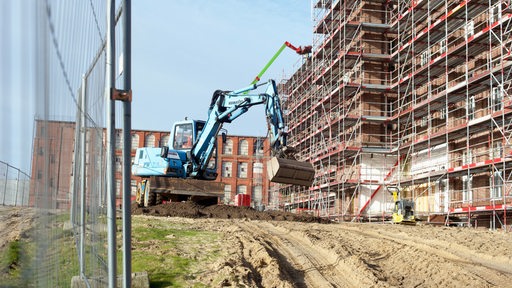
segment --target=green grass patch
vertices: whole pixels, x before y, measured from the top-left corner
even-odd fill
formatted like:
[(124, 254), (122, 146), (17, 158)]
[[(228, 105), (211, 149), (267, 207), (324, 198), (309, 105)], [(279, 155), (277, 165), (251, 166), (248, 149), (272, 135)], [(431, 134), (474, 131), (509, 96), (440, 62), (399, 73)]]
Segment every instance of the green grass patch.
[(24, 267), (28, 266), (27, 258), (25, 254), (27, 249), (30, 245), (28, 242), (20, 240), (16, 240), (7, 244), (0, 252), (0, 279), (1, 287), (25, 287), (28, 285), (29, 281), (23, 277), (23, 271)]
[(1, 252), (0, 265), (0, 269), (2, 276), (1, 278), (11, 283), (12, 285), (20, 282), (20, 278), (22, 261), (23, 256), (22, 254), (24, 250), (27, 245), (27, 243), (19, 240), (15, 240), (7, 244), (5, 248)]
[(207, 263), (214, 261), (219, 255), (220, 246), (217, 241), (220, 236), (214, 232), (201, 230), (190, 228), (185, 224), (176, 223), (171, 221), (166, 221), (166, 219), (134, 217), (132, 223), (132, 271), (147, 271), (150, 279), (150, 287), (205, 287), (207, 286), (194, 282), (198, 274), (204, 272), (204, 268)]
[[(27, 287), (44, 286), (47, 281), (49, 286), (60, 287), (69, 287), (71, 281), (71, 277), (78, 274), (78, 263), (74, 239), (71, 231), (63, 231), (62, 224), (70, 218), (66, 215), (46, 215), (41, 217), (49, 217), (44, 228), (38, 226), (29, 231), (23, 232), (24, 238), (12, 241), (0, 250), (0, 287)], [(49, 263), (55, 263), (56, 260), (58, 263), (49, 267), (56, 269), (47, 272), (42, 269)]]

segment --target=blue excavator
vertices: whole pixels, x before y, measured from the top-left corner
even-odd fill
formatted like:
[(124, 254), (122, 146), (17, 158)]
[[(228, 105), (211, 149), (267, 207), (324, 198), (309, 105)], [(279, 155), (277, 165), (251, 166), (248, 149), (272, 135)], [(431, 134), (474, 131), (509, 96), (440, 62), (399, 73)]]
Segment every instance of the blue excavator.
[[(146, 207), (159, 204), (165, 201), (178, 201), (191, 200), (201, 204), (216, 204), (218, 198), (224, 194), (224, 184), (212, 181), (218, 177), (216, 157), (212, 157), (216, 153), (217, 139), (224, 123), (230, 123), (248, 111), (254, 105), (264, 105), (268, 128), (268, 136), (270, 141), (272, 158), (267, 162), (267, 169), (269, 180), (273, 182), (293, 185), (312, 186), (315, 172), (312, 163), (295, 160), (295, 149), (287, 146), (287, 139), (288, 133), (284, 120), (276, 84), (274, 80), (270, 80), (264, 83), (258, 84), (254, 83), (247, 87), (234, 91), (226, 91), (218, 90), (214, 92), (209, 107), (207, 120), (187, 120), (178, 122), (173, 125), (168, 145), (160, 148), (146, 147), (138, 148), (132, 166), (132, 175), (142, 177), (142, 181), (138, 184), (136, 198), (137, 205)], [(257, 92), (264, 86), (265, 92)], [(221, 133), (222, 139), (226, 139), (225, 134)]]

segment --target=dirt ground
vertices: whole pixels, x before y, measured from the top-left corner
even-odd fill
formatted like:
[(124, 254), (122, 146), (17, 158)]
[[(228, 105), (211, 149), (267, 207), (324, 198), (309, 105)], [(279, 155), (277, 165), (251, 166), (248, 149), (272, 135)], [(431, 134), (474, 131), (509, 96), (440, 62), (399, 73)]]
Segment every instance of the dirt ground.
[(217, 206), (204, 207), (191, 203), (173, 203), (156, 206), (150, 209), (133, 207), (132, 211), (135, 217), (157, 217), (166, 216), (165, 220), (182, 224), (186, 223), (190, 228), (218, 232), (221, 236), (224, 255), (212, 263), (205, 263), (204, 272), (195, 280), (213, 287), (437, 287), (512, 287), (512, 234), (481, 229), (429, 226), (425, 225), (409, 226), (387, 224), (337, 223), (328, 224), (323, 220), (314, 217), (280, 212), (259, 212), (247, 207)]
[[(204, 207), (191, 203), (161, 204), (150, 209), (133, 206), (132, 214), (142, 220), (153, 219), (183, 225), (191, 229), (215, 232), (219, 237), (211, 246), (220, 247), (219, 257), (202, 263), (190, 286), (200, 283), (208, 287), (512, 287), (512, 233), (482, 229), (422, 225), (406, 226), (387, 224), (343, 223), (331, 223), (315, 217), (281, 212), (259, 212), (247, 207), (217, 206)], [(0, 208), (0, 247), (24, 235), (33, 223), (33, 211), (26, 209)], [(187, 257), (196, 258), (210, 248), (206, 244), (203, 249), (182, 251)], [(161, 253), (161, 251), (147, 251), (147, 253)]]
[(33, 209), (24, 208), (7, 206), (0, 206), (0, 249), (4, 248), (9, 243), (16, 240), (20, 240), (22, 238), (28, 238), (29, 230), (33, 227), (35, 219), (35, 213)]

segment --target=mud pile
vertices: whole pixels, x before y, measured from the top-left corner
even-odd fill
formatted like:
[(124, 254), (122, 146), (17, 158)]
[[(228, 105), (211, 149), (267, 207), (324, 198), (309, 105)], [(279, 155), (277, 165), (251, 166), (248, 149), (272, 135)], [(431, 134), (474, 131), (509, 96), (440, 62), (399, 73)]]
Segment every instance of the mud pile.
[(258, 211), (250, 207), (233, 206), (225, 205), (219, 205), (203, 206), (196, 203), (188, 201), (189, 202), (172, 202), (158, 205), (146, 208), (140, 207), (133, 202), (131, 211), (132, 215), (146, 215), (168, 217), (203, 218), (237, 219), (265, 220), (269, 221), (273, 220), (278, 221), (291, 221), (313, 223), (329, 223), (329, 220), (311, 215), (307, 214), (296, 214), (288, 212), (278, 211)]

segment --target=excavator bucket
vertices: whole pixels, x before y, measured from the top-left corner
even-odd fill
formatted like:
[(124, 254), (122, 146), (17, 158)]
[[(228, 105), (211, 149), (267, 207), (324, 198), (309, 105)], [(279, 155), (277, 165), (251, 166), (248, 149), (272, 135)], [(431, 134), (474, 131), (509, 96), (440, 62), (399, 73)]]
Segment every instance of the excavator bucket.
[(269, 178), (271, 182), (287, 184), (307, 186), (311, 186), (314, 179), (315, 171), (312, 164), (308, 162), (303, 162), (295, 160), (275, 157), (272, 157), (267, 163), (267, 169)]

